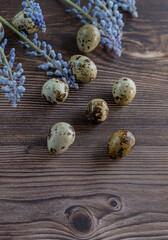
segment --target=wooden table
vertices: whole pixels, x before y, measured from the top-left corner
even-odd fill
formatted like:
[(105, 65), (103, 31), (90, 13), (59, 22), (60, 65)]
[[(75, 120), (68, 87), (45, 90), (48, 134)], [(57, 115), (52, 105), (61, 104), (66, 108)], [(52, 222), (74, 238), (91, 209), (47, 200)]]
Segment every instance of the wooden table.
[[(168, 6), (166, 0), (137, 0), (139, 19), (132, 19), (129, 15), (124, 14), (125, 24), (123, 42), (123, 53), (121, 58), (106, 52), (101, 45), (92, 53), (88, 55), (97, 65), (98, 69), (98, 78), (89, 85), (82, 85), (78, 91), (72, 90), (67, 101), (63, 104), (58, 106), (48, 105), (41, 97), (41, 87), (48, 78), (45, 73), (37, 68), (38, 64), (43, 63), (41, 58), (26, 57), (25, 52), (17, 42), (18, 38), (10, 29), (5, 28), (9, 42), (6, 51), (12, 47), (16, 48), (17, 62), (23, 62), (26, 78), (26, 94), (17, 109), (12, 109), (0, 92), (0, 234), (0, 240), (43, 240), (75, 240), (168, 240), (168, 107)], [(76, 34), (81, 24), (70, 14), (66, 14), (64, 4), (57, 0), (42, 0), (41, 4), (47, 25), (47, 34), (39, 33), (39, 38), (51, 43), (56, 52), (61, 52), (67, 61), (71, 55), (79, 53), (75, 40)], [(46, 137), (51, 126), (59, 121), (64, 121), (73, 125), (77, 134), (75, 143), (69, 151), (59, 157), (50, 156), (46, 146)], [(107, 143), (111, 135), (118, 129), (127, 129), (134, 133), (136, 140), (136, 145), (132, 153), (127, 157), (115, 162), (111, 161), (107, 156)], [(118, 107), (112, 99), (111, 90), (114, 81), (123, 76), (128, 76), (136, 82), (137, 88), (137, 97), (128, 107)], [(97, 97), (105, 99), (109, 103), (110, 111), (108, 119), (102, 125), (94, 126), (87, 122), (85, 115), (85, 109), (89, 100)], [(15, 14), (21, 9), (21, 0), (15, 1), (11, 0), (5, 1), (0, 0), (1, 6), (0, 14), (10, 21)]]

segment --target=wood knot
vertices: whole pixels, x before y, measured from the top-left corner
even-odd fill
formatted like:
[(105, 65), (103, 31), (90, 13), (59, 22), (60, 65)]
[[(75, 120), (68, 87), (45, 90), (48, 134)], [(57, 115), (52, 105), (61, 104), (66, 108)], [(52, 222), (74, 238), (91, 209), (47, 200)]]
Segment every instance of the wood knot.
[(122, 204), (120, 199), (115, 197), (116, 198), (112, 197), (110, 198), (109, 198), (108, 202), (113, 211), (120, 211), (122, 207)]
[(69, 208), (65, 211), (65, 213), (67, 216), (69, 223), (70, 221), (71, 227), (76, 233), (81, 234), (87, 234), (91, 232), (94, 228), (94, 220), (91, 213), (88, 210), (88, 209), (82, 206), (73, 206)]

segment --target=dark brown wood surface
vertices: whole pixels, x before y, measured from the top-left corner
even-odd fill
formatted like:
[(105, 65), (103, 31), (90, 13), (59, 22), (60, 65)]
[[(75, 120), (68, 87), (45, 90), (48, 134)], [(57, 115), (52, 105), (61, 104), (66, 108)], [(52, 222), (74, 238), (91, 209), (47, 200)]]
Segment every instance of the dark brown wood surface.
[[(26, 57), (25, 52), (17, 42), (18, 38), (13, 32), (5, 28), (6, 35), (9, 41), (7, 52), (12, 47), (16, 48), (17, 62), (23, 62), (26, 78), (26, 94), (17, 109), (12, 109), (0, 91), (0, 240), (7, 240), (49, 240), (53, 239), (64, 240), (168, 240), (168, 53), (168, 3), (164, 0), (137, 0), (139, 19), (132, 19), (128, 14), (124, 14), (125, 24), (123, 42), (123, 54), (121, 58), (116, 57), (113, 53), (107, 53), (101, 45), (92, 53), (88, 55), (96, 64), (98, 68), (98, 78), (89, 85), (82, 85), (78, 91), (71, 90), (68, 99), (64, 104), (57, 106), (51, 106), (44, 102), (40, 94), (42, 86), (48, 78), (45, 73), (37, 68), (38, 64), (43, 63), (41, 58)], [(41, 4), (47, 25), (47, 32), (38, 34), (40, 38), (49, 42), (57, 52), (61, 52), (67, 61), (71, 55), (79, 53), (75, 41), (76, 34), (81, 24), (72, 15), (64, 13), (65, 5), (57, 0), (42, 0)], [(69, 151), (59, 157), (54, 157), (49, 154), (46, 145), (46, 138), (51, 125), (61, 121), (65, 121), (73, 125), (76, 131), (76, 141)], [(136, 145), (132, 153), (127, 157), (115, 162), (111, 161), (107, 156), (107, 143), (111, 135), (118, 129), (128, 129), (136, 136)], [(123, 76), (131, 77), (137, 85), (137, 95), (134, 101), (127, 107), (118, 107), (112, 99), (111, 88), (115, 80)], [(97, 97), (105, 99), (109, 103), (110, 111), (108, 119), (102, 125), (94, 126), (88, 123), (85, 116), (85, 109), (89, 100)], [(0, 0), (0, 15), (10, 21), (15, 14), (21, 9), (21, 0), (16, 1), (10, 0), (4, 1)]]

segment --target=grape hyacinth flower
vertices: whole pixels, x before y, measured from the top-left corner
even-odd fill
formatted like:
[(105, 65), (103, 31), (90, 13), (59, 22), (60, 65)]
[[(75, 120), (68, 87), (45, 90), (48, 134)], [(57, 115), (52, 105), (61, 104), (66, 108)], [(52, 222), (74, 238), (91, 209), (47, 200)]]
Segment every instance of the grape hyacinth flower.
[(134, 6), (135, 8), (135, 0), (110, 0), (106, 1), (102, 0), (89, 0), (89, 2), (87, 6), (81, 6), (80, 0), (76, 0), (76, 3), (70, 0), (63, 0), (67, 3), (72, 6), (72, 10), (70, 9), (66, 10), (66, 12), (74, 12), (81, 21), (82, 24), (92, 24), (96, 26), (97, 26), (100, 31), (101, 35), (101, 43), (105, 45), (107, 49), (113, 49), (118, 56), (121, 56), (122, 50), (122, 44), (121, 39), (122, 39), (124, 23), (123, 22), (123, 15), (120, 13), (118, 8), (121, 7), (125, 10), (129, 11), (136, 16)]
[(138, 17), (138, 14), (136, 6), (136, 1), (134, 0), (114, 0), (114, 1), (118, 6), (119, 7), (123, 9), (123, 11), (130, 12), (128, 13), (132, 14), (133, 17)]
[[(75, 76), (73, 76), (72, 71), (72, 70), (68, 68), (68, 63), (62, 59), (62, 54), (60, 53), (56, 54), (51, 45), (46, 43), (47, 42), (38, 40), (38, 34), (36, 33), (35, 32), (33, 42), (36, 47), (35, 51), (29, 51), (28, 50), (27, 55), (32, 56), (41, 56), (45, 57), (47, 61), (42, 64), (39, 65), (38, 68), (47, 71), (47, 75), (50, 76), (54, 76), (54, 75), (61, 78), (68, 83), (69, 87), (74, 88), (78, 88), (78, 84), (76, 83), (75, 82)], [(27, 42), (19, 41), (19, 42), (27, 48), (31, 47), (30, 46)], [(25, 35), (23, 32), (21, 33)], [(40, 51), (38, 50), (39, 48), (40, 50)]]
[[(23, 87), (25, 80), (25, 76), (22, 76), (22, 75), (24, 71), (20, 62), (14, 70), (13, 67), (15, 59), (15, 50), (16, 49), (12, 48), (9, 55), (7, 57), (5, 54), (5, 47), (7, 43), (7, 39), (4, 39), (3, 43), (0, 46), (0, 65), (2, 65), (2, 67), (0, 70), (0, 84), (3, 85), (1, 89), (5, 92), (5, 96), (13, 106), (14, 107), (16, 107), (18, 102), (20, 102), (20, 100), (23, 96), (24, 91), (25, 93), (25, 88)], [(3, 38), (4, 35), (1, 34), (1, 38)], [(19, 80), (19, 82), (17, 85), (17, 80)]]
[(36, 0), (25, 0), (27, 1), (23, 1), (22, 5), (24, 9), (17, 14), (16, 15), (13, 19), (12, 22), (13, 26), (19, 30), (20, 31), (25, 31), (28, 33), (33, 33), (39, 30), (41, 30), (44, 32), (46, 31), (46, 27), (42, 11), (39, 4), (34, 1)]
[(68, 63), (62, 59), (62, 54), (60, 53), (56, 54), (51, 45), (46, 43), (47, 42), (38, 40), (38, 35), (39, 34), (35, 33), (33, 41), (29, 40), (24, 32), (20, 32), (13, 26), (2, 17), (0, 15), (0, 21), (4, 23), (6, 25), (12, 30), (20, 37), (24, 40), (18, 42), (26, 47), (24, 48), (30, 48), (30, 47), (34, 49), (34, 51), (30, 51), (26, 53), (29, 55), (34, 56), (40, 56), (44, 58), (47, 61), (40, 65), (39, 66), (40, 69), (47, 70), (47, 75), (50, 76), (54, 75), (60, 78), (61, 78), (68, 83), (69, 87), (78, 89), (79, 87), (77, 83), (76, 84), (76, 79), (74, 75), (72, 74), (72, 70), (68, 68)]
[(4, 29), (2, 23), (0, 21), (0, 41), (3, 39), (4, 35)]

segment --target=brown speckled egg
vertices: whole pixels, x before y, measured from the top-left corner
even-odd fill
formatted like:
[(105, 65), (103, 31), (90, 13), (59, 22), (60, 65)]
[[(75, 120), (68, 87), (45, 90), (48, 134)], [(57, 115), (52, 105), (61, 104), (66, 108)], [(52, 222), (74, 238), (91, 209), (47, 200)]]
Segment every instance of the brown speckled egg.
[(68, 96), (69, 91), (69, 87), (67, 83), (61, 79), (55, 78), (49, 80), (43, 85), (42, 90), (42, 97), (48, 102), (52, 104), (60, 104), (65, 101)]
[(30, 34), (31, 33), (37, 32), (38, 30), (38, 28), (34, 23), (31, 18), (28, 17), (27, 13), (22, 10), (23, 11), (21, 11), (15, 15), (15, 16), (12, 21), (13, 26), (19, 30), (20, 31), (25, 31)]
[(99, 29), (95, 26), (91, 24), (87, 24), (89, 25), (85, 25), (80, 28), (77, 34), (77, 43), (79, 50), (85, 53), (88, 53), (94, 50), (98, 45), (100, 41), (101, 35)]
[(120, 130), (116, 132), (115, 132), (111, 137), (108, 144), (108, 154), (112, 160), (113, 159), (116, 160), (126, 156), (130, 153), (132, 149), (135, 144), (135, 140), (134, 136), (130, 131), (124, 130)]
[(107, 105), (106, 101), (105, 101), (102, 99), (94, 99), (90, 101), (87, 106), (86, 115), (89, 121), (95, 124), (99, 124), (103, 122), (107, 119), (109, 111), (108, 105)]
[(72, 71), (73, 75), (75, 76), (77, 81), (80, 82), (84, 83), (88, 83), (95, 79), (97, 75), (97, 68), (93, 61), (87, 57), (82, 55), (75, 55), (73, 56), (72, 56), (68, 63), (69, 67)]
[(51, 129), (48, 136), (47, 141), (48, 149), (50, 153), (54, 155), (58, 155), (63, 153), (68, 150), (70, 146), (74, 143), (75, 139), (75, 131), (73, 127), (69, 124), (64, 122), (60, 122), (56, 124), (55, 124)]
[[(4, 33), (4, 29), (2, 23), (0, 21), (0, 35), (3, 33)], [(1, 41), (1, 37), (0, 36), (0, 41)]]
[(112, 89), (112, 93), (115, 101), (118, 105), (125, 106), (132, 102), (136, 94), (136, 86), (134, 82), (134, 81), (129, 78), (126, 77), (122, 77), (124, 78), (121, 78), (117, 81), (114, 84)]

